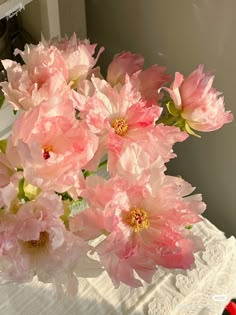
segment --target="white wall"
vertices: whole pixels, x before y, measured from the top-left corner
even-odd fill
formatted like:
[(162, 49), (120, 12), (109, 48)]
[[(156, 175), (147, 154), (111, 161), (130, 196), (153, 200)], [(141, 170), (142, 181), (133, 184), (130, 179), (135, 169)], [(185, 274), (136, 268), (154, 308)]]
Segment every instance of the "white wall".
[[(129, 50), (144, 54), (146, 61), (146, 66), (155, 63), (167, 66), (169, 72), (179, 71), (187, 75), (200, 63), (203, 63), (208, 70), (214, 70), (216, 76), (215, 87), (224, 93), (227, 108), (232, 110), (236, 118), (236, 99), (235, 95), (236, 87), (236, 39), (235, 35), (236, 25), (236, 0), (199, 0), (193, 1), (185, 0), (90, 0), (86, 2), (88, 36), (91, 40), (105, 46), (106, 52), (102, 58), (102, 64), (106, 65), (114, 53), (124, 50)], [(208, 206), (205, 216), (229, 235), (232, 234), (236, 235), (236, 121), (218, 131), (203, 135), (201, 140), (192, 138), (183, 144), (175, 146), (179, 157), (170, 163), (170, 170), (173, 175), (180, 174), (193, 185), (197, 187), (197, 191), (202, 193), (204, 199)]]

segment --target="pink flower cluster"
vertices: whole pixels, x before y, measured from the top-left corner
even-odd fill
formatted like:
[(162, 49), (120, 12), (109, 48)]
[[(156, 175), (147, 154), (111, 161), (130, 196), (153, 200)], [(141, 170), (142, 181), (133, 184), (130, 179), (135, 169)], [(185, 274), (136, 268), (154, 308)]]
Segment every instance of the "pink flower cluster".
[[(170, 88), (165, 87), (171, 76), (165, 73), (165, 67), (155, 65), (143, 70), (143, 57), (129, 52), (123, 52), (115, 56), (108, 68), (106, 79), (102, 77), (96, 64), (103, 47), (95, 57), (95, 46), (86, 41), (78, 41), (74, 34), (70, 40), (66, 38), (61, 41), (42, 42), (37, 45), (26, 46), (24, 51), (16, 51), (24, 59), (24, 66), (7, 59), (3, 61), (9, 80), (1, 84), (7, 102), (12, 105), (14, 110), (22, 110), (14, 124), (6, 146), (0, 154), (0, 276), (7, 281), (30, 281), (36, 275), (40, 281), (53, 283), (58, 291), (66, 291), (73, 296), (78, 291), (78, 277), (96, 277), (102, 272), (107, 272), (116, 288), (122, 283), (132, 287), (141, 287), (144, 281), (150, 283), (158, 267), (186, 269), (194, 267), (194, 253), (203, 249), (203, 243), (191, 232), (191, 226), (200, 221), (205, 207), (200, 194), (192, 195), (194, 188), (181, 178), (165, 175), (166, 163), (176, 156), (173, 151), (173, 144), (187, 140), (189, 128), (205, 131), (214, 130), (232, 120), (232, 115), (224, 110), (223, 99), (212, 86), (213, 77), (209, 74), (204, 74), (201, 66), (185, 79), (178, 72)], [(101, 177), (97, 171), (106, 166), (108, 179)], [(169, 91), (170, 99), (163, 98), (163, 89)]]

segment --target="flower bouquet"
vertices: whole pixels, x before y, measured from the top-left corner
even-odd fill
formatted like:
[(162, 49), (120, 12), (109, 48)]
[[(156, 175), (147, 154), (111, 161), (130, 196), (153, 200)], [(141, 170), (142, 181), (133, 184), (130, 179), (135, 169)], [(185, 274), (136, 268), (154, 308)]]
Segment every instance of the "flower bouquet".
[[(15, 50), (24, 60), (23, 65), (10, 60), (2, 60), (3, 65), (7, 73), (8, 81), (1, 83), (6, 102), (12, 105), (14, 111), (18, 114), (9, 137), (0, 141), (0, 276), (3, 281), (26, 282), (37, 276), (39, 281), (53, 284), (58, 293), (64, 291), (71, 295), (77, 294), (79, 277), (97, 277), (102, 272), (107, 272), (116, 288), (122, 283), (135, 288), (143, 285), (143, 281), (150, 283), (158, 267), (185, 269), (194, 268), (194, 253), (205, 248), (201, 240), (191, 232), (191, 226), (202, 220), (201, 215), (206, 207), (200, 194), (192, 195), (194, 188), (182, 178), (165, 175), (166, 163), (175, 156), (172, 148), (175, 143), (185, 141), (189, 135), (200, 136), (196, 133), (215, 130), (232, 121), (233, 115), (225, 110), (223, 96), (212, 87), (214, 76), (209, 73), (204, 73), (202, 64), (186, 78), (177, 71), (172, 84), (167, 87), (171, 79), (163, 66), (154, 65), (143, 70), (144, 59), (141, 55), (125, 52), (115, 55), (104, 78), (96, 64), (103, 47), (95, 54), (96, 45), (90, 44), (88, 40), (78, 41), (74, 34), (70, 39), (43, 41), (36, 45), (26, 45), (24, 51)], [(106, 176), (101, 176), (101, 169), (105, 170)]]

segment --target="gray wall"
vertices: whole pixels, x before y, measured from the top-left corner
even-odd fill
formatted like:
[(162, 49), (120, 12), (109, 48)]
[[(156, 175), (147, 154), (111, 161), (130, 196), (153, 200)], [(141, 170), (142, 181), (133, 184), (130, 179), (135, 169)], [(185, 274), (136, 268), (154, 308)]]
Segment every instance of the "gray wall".
[(80, 39), (84, 39), (86, 36), (86, 26), (85, 9), (85, 5), (84, 0), (58, 0), (60, 16), (60, 18), (61, 36), (64, 37), (66, 35), (70, 36), (75, 32)]
[[(96, 42), (105, 46), (106, 50), (102, 58), (102, 64), (106, 66), (114, 53), (124, 50), (129, 50), (143, 54), (146, 61), (146, 66), (155, 63), (166, 65), (170, 74), (179, 71), (186, 75), (190, 73), (200, 63), (205, 64), (205, 69), (214, 71), (216, 76), (215, 87), (224, 93), (226, 105), (236, 115), (235, 93), (236, 89), (236, 39), (235, 35), (236, 25), (235, 15), (236, 11), (236, 0), (198, 0), (194, 1), (184, 0), (86, 0), (87, 24), (87, 33), (92, 42)], [(228, 235), (236, 234), (236, 126), (236, 121), (212, 133), (203, 134), (202, 139), (190, 139), (184, 143), (175, 147), (179, 157), (169, 164), (170, 173), (174, 175), (179, 174), (193, 185), (197, 187), (197, 191), (202, 193), (204, 201), (209, 205), (204, 215)]]

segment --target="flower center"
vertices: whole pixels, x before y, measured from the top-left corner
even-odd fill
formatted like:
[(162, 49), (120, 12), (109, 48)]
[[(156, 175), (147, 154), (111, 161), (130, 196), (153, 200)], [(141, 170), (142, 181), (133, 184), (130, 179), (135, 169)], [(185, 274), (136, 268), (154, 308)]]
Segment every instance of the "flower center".
[(116, 134), (120, 136), (124, 136), (127, 133), (128, 129), (128, 125), (127, 120), (123, 117), (118, 118), (114, 119), (111, 125), (114, 129)]
[(148, 216), (146, 211), (142, 208), (140, 208), (134, 207), (130, 209), (128, 213), (126, 213), (124, 219), (124, 223), (128, 225), (133, 228), (134, 232), (138, 232), (143, 229), (147, 229), (149, 227), (150, 223), (148, 219)]
[(53, 151), (53, 147), (50, 145), (46, 145), (42, 147), (42, 151), (44, 159), (46, 160), (50, 158), (50, 152), (51, 152)]
[(36, 249), (36, 248), (38, 249), (43, 247), (47, 244), (49, 240), (49, 236), (48, 232), (44, 231), (42, 232), (40, 232), (40, 236), (38, 240), (35, 240), (25, 241), (24, 244), (27, 248), (32, 249)]

